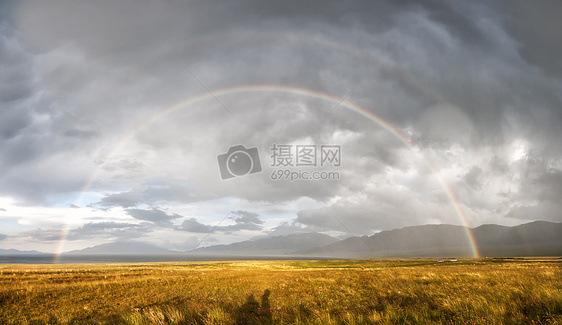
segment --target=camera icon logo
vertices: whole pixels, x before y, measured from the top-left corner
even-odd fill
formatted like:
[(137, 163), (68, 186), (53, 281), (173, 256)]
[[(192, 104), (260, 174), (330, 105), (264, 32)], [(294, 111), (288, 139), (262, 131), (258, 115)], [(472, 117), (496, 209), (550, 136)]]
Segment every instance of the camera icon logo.
[(232, 178), (261, 172), (262, 170), (258, 149), (257, 147), (247, 148), (242, 145), (236, 145), (230, 147), (226, 153), (217, 156), (220, 173), (223, 180)]

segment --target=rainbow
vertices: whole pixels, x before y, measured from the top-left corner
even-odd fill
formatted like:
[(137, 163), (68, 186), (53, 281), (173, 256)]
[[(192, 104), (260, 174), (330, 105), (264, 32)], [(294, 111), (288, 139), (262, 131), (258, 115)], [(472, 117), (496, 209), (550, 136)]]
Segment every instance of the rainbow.
[[(425, 164), (434, 175), (443, 189), (453, 206), (456, 213), (465, 229), (467, 239), (472, 251), (473, 257), (480, 258), (480, 256), (473, 233), (460, 206), (460, 204), (453, 192), (443, 179), (435, 166), (422, 153), (417, 151), (415, 147), (404, 133), (391, 124), (375, 114), (362, 107), (347, 100), (342, 101), (340, 98), (324, 93), (308, 89), (292, 87), (280, 85), (247, 85), (237, 87), (225, 88), (203, 93), (183, 100), (159, 111), (150, 116), (125, 135), (113, 148), (85, 183), (75, 204), (80, 205), (84, 195), (89, 189), (104, 167), (112, 158), (117, 153), (132, 139), (142, 130), (151, 124), (168, 114), (185, 107), (207, 100), (217, 97), (250, 92), (266, 93), (271, 92), (284, 93), (309, 97), (326, 101), (335, 106), (338, 105), (351, 110), (368, 119), (391, 134), (411, 150), (417, 153), (422, 159)], [(57, 256), (61, 254), (68, 230), (65, 228), (61, 235)]]

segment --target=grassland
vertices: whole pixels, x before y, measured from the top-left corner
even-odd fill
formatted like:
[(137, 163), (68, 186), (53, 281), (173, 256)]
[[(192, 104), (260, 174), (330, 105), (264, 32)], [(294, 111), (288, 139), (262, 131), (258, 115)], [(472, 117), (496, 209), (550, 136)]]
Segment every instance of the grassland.
[(0, 324), (41, 324), (45, 323), (84, 324), (353, 324), (562, 324), (562, 259), (531, 260), (527, 259), (493, 260), (487, 259), (440, 263), (430, 260), (341, 261), (279, 261), (128, 264), (36, 265), (0, 265)]

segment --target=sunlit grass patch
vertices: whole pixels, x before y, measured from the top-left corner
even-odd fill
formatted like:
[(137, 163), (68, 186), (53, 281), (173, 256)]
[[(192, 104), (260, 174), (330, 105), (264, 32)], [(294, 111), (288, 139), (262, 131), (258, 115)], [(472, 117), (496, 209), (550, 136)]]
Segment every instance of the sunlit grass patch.
[(122, 324), (361, 324), (443, 323), (500, 324), (521, 323), (554, 324), (562, 322), (562, 277), (560, 259), (532, 260), (468, 260), (457, 263), (437, 263), (431, 260), (335, 261), (282, 261), (137, 264), (122, 265), (118, 264), (38, 266), (0, 266), (0, 324), (38, 323), (95, 324), (103, 323)]

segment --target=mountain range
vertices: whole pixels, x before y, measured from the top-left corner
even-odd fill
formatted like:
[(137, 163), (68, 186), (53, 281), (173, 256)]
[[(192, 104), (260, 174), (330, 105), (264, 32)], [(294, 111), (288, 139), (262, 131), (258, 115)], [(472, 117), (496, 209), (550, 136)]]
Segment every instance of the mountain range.
[(47, 253), (43, 253), (35, 250), (24, 251), (13, 249), (0, 249), (0, 256), (4, 256), (23, 255), (47, 255)]
[(322, 247), (307, 251), (307, 253), (315, 256), (378, 257), (436, 257), (445, 256), (468, 257), (474, 256), (473, 246), (468, 239), (470, 233), (474, 243), (481, 256), (562, 256), (562, 223), (555, 223), (543, 221), (537, 221), (513, 227), (494, 225), (483, 225), (472, 229), (461, 226), (447, 225), (425, 225), (380, 232), (371, 236), (353, 237)]
[[(320, 233), (304, 233), (273, 237), (268, 237), (234, 243), (227, 245), (216, 245), (199, 248), (189, 253), (194, 256), (277, 256), (295, 257), (352, 258), (363, 257), (367, 258), (410, 257), (473, 257), (475, 246), (482, 257), (545, 256), (562, 256), (562, 224), (544, 221), (536, 221), (513, 227), (488, 224), (473, 228), (451, 225), (424, 225), (379, 232), (371, 236), (353, 237), (342, 240)], [(152, 244), (133, 241), (127, 241), (104, 244), (65, 253), (67, 255), (184, 255), (188, 252), (172, 251)], [(37, 255), (43, 253), (35, 251), (24, 251), (0, 249), (0, 256), (15, 255)], [(469, 233), (474, 245), (469, 241)]]
[(340, 241), (333, 237), (324, 234), (316, 233), (304, 233), (302, 234), (295, 234), (264, 238), (254, 240), (235, 243), (228, 245), (217, 245), (196, 249), (192, 255), (238, 255), (236, 256), (281, 255), (291, 256), (300, 255), (305, 255), (309, 250), (326, 246)]
[(167, 254), (179, 254), (180, 252), (169, 250), (149, 243), (126, 241), (120, 241), (98, 245), (80, 250), (77, 250), (64, 253), (66, 255), (73, 255), (77, 254), (88, 255), (142, 255)]

